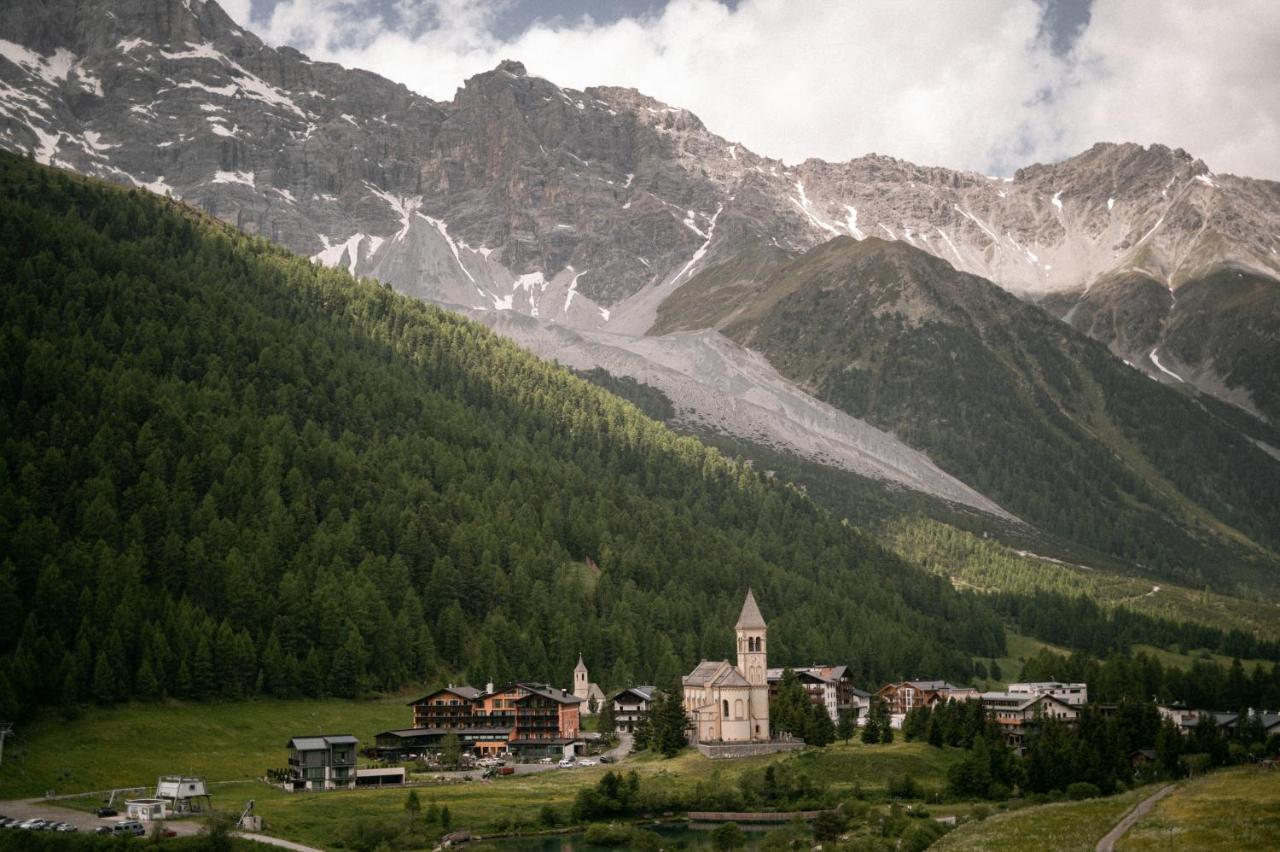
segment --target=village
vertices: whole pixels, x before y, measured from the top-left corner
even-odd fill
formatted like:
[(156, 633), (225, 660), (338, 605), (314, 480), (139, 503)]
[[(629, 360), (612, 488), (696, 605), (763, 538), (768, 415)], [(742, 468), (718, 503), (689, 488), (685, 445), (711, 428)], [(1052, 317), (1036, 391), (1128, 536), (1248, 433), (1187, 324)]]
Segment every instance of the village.
[[(1012, 754), (1023, 755), (1046, 724), (1073, 731), (1086, 713), (1107, 720), (1120, 711), (1117, 705), (1091, 702), (1086, 682), (1011, 682), (1001, 691), (985, 691), (939, 679), (912, 678), (863, 689), (855, 683), (848, 666), (834, 663), (786, 667), (769, 666), (768, 626), (753, 593), (748, 590), (734, 626), (736, 660), (703, 660), (679, 681), (679, 695), (646, 683), (605, 692), (592, 680), (585, 656), (580, 654), (568, 689), (526, 680), (477, 686), (449, 683), (405, 703), (406, 727), (379, 731), (370, 743), (344, 732), (281, 731), (284, 765), (266, 770), (260, 780), (287, 794), (417, 785), (497, 781), (506, 777), (629, 762), (638, 741), (652, 751), (666, 750), (655, 731), (661, 719), (677, 719), (677, 748), (688, 746), (711, 761), (729, 761), (803, 750), (859, 735), (864, 743), (889, 743), (897, 731), (905, 739), (924, 739), (928, 716), (949, 713), (980, 718)], [(120, 836), (200, 830), (190, 818), (214, 814), (211, 785), (199, 775), (162, 775), (154, 787), (115, 790), (80, 827)], [(1189, 739), (1211, 729), (1225, 741), (1242, 725), (1251, 725), (1264, 741), (1280, 734), (1280, 712), (1239, 714), (1171, 704), (1155, 705), (1161, 723)], [(265, 824), (251, 802), (234, 808), (236, 832), (259, 838)], [(75, 831), (78, 823), (35, 817), (21, 820), (0, 818), (11, 828)], [(1128, 757), (1138, 778), (1161, 758), (1153, 748), (1137, 748)], [(464, 829), (444, 835), (456, 842), (470, 836)], [(736, 813), (723, 818), (750, 819), (752, 814)]]
[[(370, 745), (347, 733), (298, 733), (286, 740), (287, 768), (269, 770), (266, 779), (286, 790), (301, 792), (405, 784), (409, 767), (479, 773), (484, 777), (613, 763), (623, 759), (665, 692), (652, 685), (631, 685), (606, 694), (593, 680), (581, 654), (568, 689), (527, 681), (475, 686), (450, 683), (407, 703), (407, 727), (379, 732)], [(913, 679), (879, 685), (873, 692), (856, 686), (845, 664), (817, 664), (783, 668), (768, 665), (768, 627), (752, 592), (748, 591), (735, 626), (737, 661), (702, 661), (680, 681), (688, 744), (710, 759), (720, 760), (803, 749), (807, 743), (795, 732), (771, 723), (770, 712), (785, 681), (793, 678), (815, 714), (825, 714), (832, 728), (860, 729), (878, 723), (900, 731), (914, 711), (977, 701), (1009, 747), (1019, 754), (1046, 719), (1073, 727), (1087, 706), (1105, 717), (1116, 712), (1116, 705), (1090, 703), (1087, 684), (1052, 681), (1009, 683), (1004, 691), (984, 691), (938, 679)], [(1208, 723), (1229, 734), (1241, 721), (1240, 714), (1169, 704), (1156, 708), (1186, 735)], [(174, 779), (161, 779), (155, 796), (126, 802), (127, 816), (142, 820), (161, 819), (191, 810), (186, 797), (174, 800)], [(1280, 733), (1280, 713), (1254, 713), (1265, 737)], [(1145, 748), (1130, 755), (1135, 764), (1155, 760), (1154, 751)], [(190, 789), (204, 791), (202, 779), (189, 779)]]

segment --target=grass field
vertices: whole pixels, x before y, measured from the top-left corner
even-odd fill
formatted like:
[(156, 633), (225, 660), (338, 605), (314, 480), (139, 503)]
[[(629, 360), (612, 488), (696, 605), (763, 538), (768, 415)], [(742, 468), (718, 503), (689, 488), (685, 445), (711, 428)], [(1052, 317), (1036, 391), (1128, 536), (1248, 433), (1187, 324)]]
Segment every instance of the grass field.
[(287, 759), (285, 744), (291, 736), (318, 733), (350, 733), (371, 744), (375, 733), (411, 724), (411, 710), (404, 704), (417, 695), (407, 695), (368, 701), (318, 700), (292, 701), (267, 700), (208, 704), (171, 703), (126, 705), (111, 709), (92, 708), (72, 722), (53, 715), (18, 727), (6, 744), (0, 775), (0, 799), (41, 795), (47, 790), (63, 793), (103, 790), (123, 786), (154, 786), (158, 775), (181, 773), (202, 775), (214, 782), (250, 779), (262, 776), (267, 768), (285, 766)]
[(942, 852), (967, 852), (971, 850), (989, 850), (993, 852), (1021, 852), (1029, 848), (1044, 852), (1089, 852), (1127, 811), (1157, 788), (1145, 787), (1111, 797), (1075, 802), (1066, 802), (1029, 807), (993, 816), (981, 822), (970, 822), (951, 832), (930, 848)]
[[(409, 724), (405, 695), (370, 701), (254, 701), (209, 705), (176, 702), (128, 705), (109, 710), (89, 709), (73, 723), (54, 718), (19, 727), (17, 738), (9, 740), (0, 772), (0, 799), (37, 796), (50, 788), (61, 794), (153, 785), (161, 773), (201, 774), (212, 782), (215, 808), (238, 813), (251, 798), (271, 833), (324, 847), (367, 824), (403, 824), (405, 789), (290, 794), (253, 780), (269, 767), (284, 766), (288, 737), (306, 733), (349, 732), (368, 743), (378, 731)], [(668, 761), (645, 754), (621, 764), (673, 791), (692, 791), (698, 783), (734, 784), (740, 773), (784, 761), (827, 783), (838, 796), (850, 795), (856, 786), (872, 799), (882, 796), (891, 778), (910, 774), (925, 790), (941, 790), (948, 767), (962, 756), (961, 751), (905, 742), (871, 746), (855, 741), (818, 750), (729, 761), (711, 761), (690, 750)], [(533, 826), (544, 803), (566, 815), (579, 788), (597, 783), (607, 767), (594, 767), (464, 783), (434, 784), (416, 787), (425, 806), (449, 807), (453, 824), (487, 832), (499, 827)], [(64, 803), (69, 807), (91, 808), (99, 797), (89, 796)]]
[(1222, 850), (1280, 850), (1280, 772), (1252, 767), (1241, 767), (1204, 776), (1184, 783), (1135, 824), (1117, 844), (1116, 849), (1125, 852), (1173, 849)]

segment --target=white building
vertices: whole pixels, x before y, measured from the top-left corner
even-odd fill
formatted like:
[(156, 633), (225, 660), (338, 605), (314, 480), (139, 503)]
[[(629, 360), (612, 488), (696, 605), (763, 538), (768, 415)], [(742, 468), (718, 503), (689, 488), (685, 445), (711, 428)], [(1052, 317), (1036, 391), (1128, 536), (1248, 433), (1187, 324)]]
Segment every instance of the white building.
[(1044, 682), (1012, 683), (1008, 685), (1007, 693), (1014, 695), (1038, 696), (1049, 695), (1067, 704), (1074, 706), (1080, 706), (1088, 703), (1087, 683), (1064, 683), (1051, 681)]
[(695, 742), (766, 742), (770, 741), (767, 670), (766, 624), (750, 589), (735, 628), (737, 636), (737, 666), (725, 661), (703, 661), (688, 675), (683, 678), (684, 706), (693, 723)]
[(211, 800), (206, 781), (203, 777), (193, 776), (160, 776), (157, 782), (155, 797), (164, 801), (169, 812), (173, 814), (182, 814), (197, 813), (211, 809)]
[(581, 654), (574, 670), (574, 682), (573, 695), (583, 700), (580, 706), (580, 713), (584, 715), (590, 715), (600, 710), (605, 700), (605, 695), (598, 685), (590, 681), (588, 669)]

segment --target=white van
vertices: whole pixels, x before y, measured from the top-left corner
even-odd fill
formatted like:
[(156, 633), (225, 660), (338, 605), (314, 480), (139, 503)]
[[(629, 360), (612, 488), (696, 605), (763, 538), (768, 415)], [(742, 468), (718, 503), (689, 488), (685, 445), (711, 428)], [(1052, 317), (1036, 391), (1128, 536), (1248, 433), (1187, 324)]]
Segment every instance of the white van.
[(112, 834), (116, 836), (142, 836), (146, 834), (146, 830), (140, 821), (134, 820), (123, 820), (116, 823), (112, 828)]

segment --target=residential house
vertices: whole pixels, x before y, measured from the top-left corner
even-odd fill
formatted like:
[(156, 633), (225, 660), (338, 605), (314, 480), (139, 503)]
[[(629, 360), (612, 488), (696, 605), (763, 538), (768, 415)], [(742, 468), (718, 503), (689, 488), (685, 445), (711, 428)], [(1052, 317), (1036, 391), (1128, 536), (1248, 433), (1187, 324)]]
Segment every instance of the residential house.
[(1171, 719), (1183, 735), (1190, 734), (1200, 723), (1202, 719), (1208, 719), (1218, 726), (1229, 730), (1233, 728), (1238, 718), (1238, 714), (1229, 712), (1209, 711), (1192, 708), (1181, 702), (1157, 706), (1158, 713), (1164, 718)]
[(1073, 725), (1079, 720), (1080, 708), (1050, 694), (1031, 695), (1026, 693), (988, 692), (982, 694), (981, 699), (984, 707), (1003, 732), (1007, 743), (1018, 750), (1023, 746), (1027, 733), (1043, 720), (1052, 719)]
[(877, 697), (884, 701), (893, 727), (900, 727), (906, 714), (917, 707), (930, 706), (937, 701), (958, 700), (972, 700), (978, 698), (980, 694), (977, 690), (970, 687), (960, 687), (943, 680), (914, 680), (888, 684), (881, 688), (877, 693)]
[(624, 689), (616, 693), (609, 699), (612, 701), (616, 730), (630, 733), (634, 731), (641, 718), (649, 711), (657, 691), (652, 685), (643, 685)]
[[(792, 670), (811, 703), (823, 708), (833, 722), (839, 722), (838, 686), (834, 680), (821, 674), (819, 667), (792, 668)], [(786, 668), (773, 668), (768, 670), (769, 696), (771, 701), (776, 698)]]
[(464, 750), (487, 756), (508, 751), (528, 755), (551, 755), (572, 747), (579, 740), (581, 699), (563, 690), (533, 682), (516, 682), (496, 689), (489, 683), (483, 691), (467, 686), (449, 686), (412, 702), (414, 727), (383, 732), (377, 736), (373, 752), (384, 759), (397, 759), (441, 750), (448, 733), (456, 734)]
[(473, 724), (472, 715), (476, 699), (482, 693), (478, 689), (468, 686), (449, 685), (409, 703), (413, 708), (413, 728), (458, 728), (469, 727)]
[(1054, 681), (1044, 682), (1009, 683), (1006, 693), (1035, 696), (1042, 695), (1050, 695), (1074, 706), (1081, 706), (1088, 703), (1088, 692), (1086, 683), (1063, 683)]
[(354, 784), (358, 740), (350, 734), (336, 735), (318, 735), (292, 738), (288, 743), (289, 755), (288, 761), (289, 773), (288, 784), (295, 790), (312, 790), (346, 788)]

